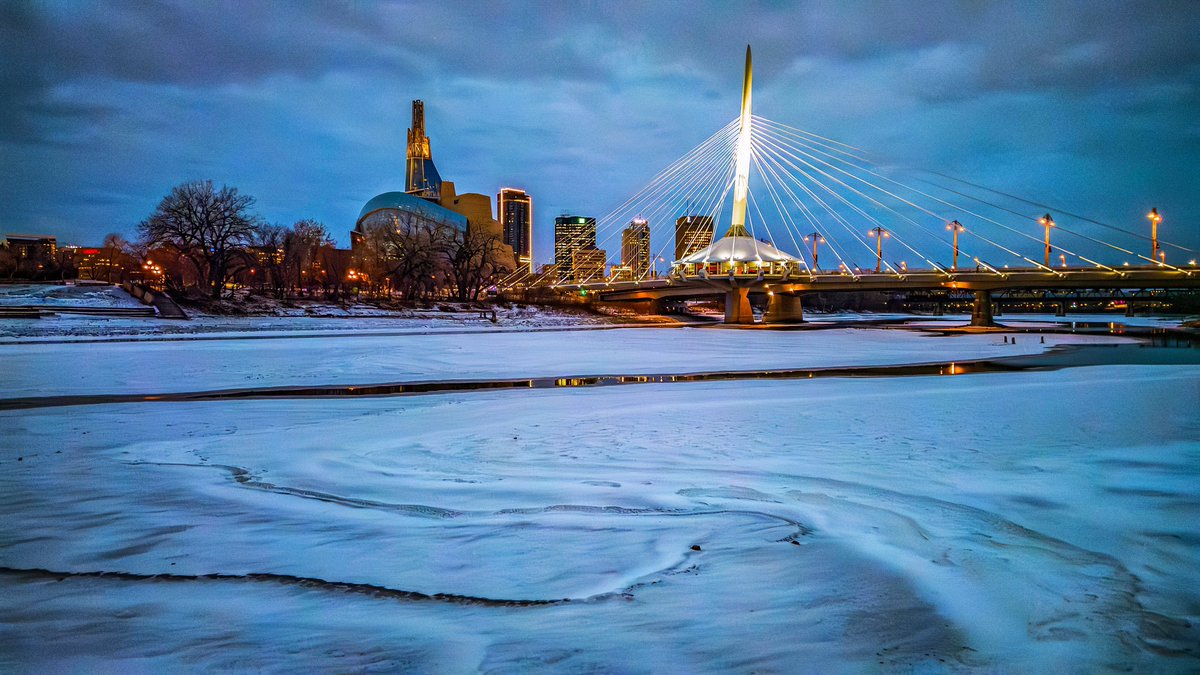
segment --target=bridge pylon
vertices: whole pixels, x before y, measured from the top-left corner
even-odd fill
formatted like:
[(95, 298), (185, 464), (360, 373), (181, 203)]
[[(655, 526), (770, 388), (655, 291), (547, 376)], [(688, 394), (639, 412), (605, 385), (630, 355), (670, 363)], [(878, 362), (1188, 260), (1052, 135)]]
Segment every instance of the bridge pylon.
[(776, 292), (772, 292), (769, 296), (768, 306), (762, 322), (770, 324), (793, 323), (802, 323), (804, 320), (801, 300), (800, 296)]
[(754, 324), (754, 319), (749, 298), (749, 288), (743, 287), (732, 287), (725, 295), (725, 311), (724, 324)]
[(991, 290), (976, 290), (974, 293), (974, 298), (971, 321), (970, 325), (977, 327), (995, 327), (995, 323), (993, 319), (993, 304)]

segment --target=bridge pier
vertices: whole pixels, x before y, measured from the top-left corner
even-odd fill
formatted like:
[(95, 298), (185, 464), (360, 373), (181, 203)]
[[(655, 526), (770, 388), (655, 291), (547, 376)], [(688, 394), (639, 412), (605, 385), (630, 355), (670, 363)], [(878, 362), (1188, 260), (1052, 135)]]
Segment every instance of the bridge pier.
[(990, 290), (978, 290), (974, 292), (974, 301), (972, 311), (971, 326), (984, 327), (994, 327), (992, 299)]
[(725, 293), (725, 311), (724, 324), (753, 324), (754, 320), (749, 298), (749, 289), (734, 287)]
[(780, 293), (775, 293), (770, 296), (766, 313), (763, 318), (763, 323), (800, 323), (804, 322), (801, 298), (796, 295), (788, 295)]
[(1067, 315), (1066, 308), (1066, 301), (1061, 301), (1057, 304), (1055, 316), (1061, 317), (1065, 317)]
[(1133, 303), (1127, 300), (1126, 302), (1125, 315), (1127, 317), (1134, 317), (1134, 310)]
[(939, 302), (934, 304), (933, 316), (944, 316), (944, 304)]

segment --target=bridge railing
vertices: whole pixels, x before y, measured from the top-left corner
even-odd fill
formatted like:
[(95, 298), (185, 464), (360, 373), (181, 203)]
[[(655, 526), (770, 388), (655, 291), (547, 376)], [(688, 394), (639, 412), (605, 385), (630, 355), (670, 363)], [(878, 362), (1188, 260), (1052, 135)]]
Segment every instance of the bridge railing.
[(744, 276), (796, 277), (807, 273), (798, 262), (790, 261), (763, 262), (757, 261), (742, 262), (726, 261), (711, 261), (706, 263), (695, 263), (677, 264), (673, 270), (676, 274), (686, 278)]

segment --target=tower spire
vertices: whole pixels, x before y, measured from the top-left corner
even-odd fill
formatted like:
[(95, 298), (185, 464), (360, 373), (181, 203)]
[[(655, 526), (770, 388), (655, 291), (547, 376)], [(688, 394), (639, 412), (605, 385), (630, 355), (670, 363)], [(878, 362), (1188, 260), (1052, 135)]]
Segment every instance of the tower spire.
[(442, 181), (432, 160), (430, 141), (426, 132), (423, 100), (412, 100), (412, 124), (407, 133), (406, 170), (406, 192), (434, 201), (439, 201)]
[(736, 168), (734, 188), (734, 201), (731, 225), (725, 236), (749, 236), (745, 226), (748, 195), (748, 180), (751, 156), (751, 108), (752, 86), (752, 59), (750, 45), (747, 45), (740, 122), (740, 129), (736, 149)]

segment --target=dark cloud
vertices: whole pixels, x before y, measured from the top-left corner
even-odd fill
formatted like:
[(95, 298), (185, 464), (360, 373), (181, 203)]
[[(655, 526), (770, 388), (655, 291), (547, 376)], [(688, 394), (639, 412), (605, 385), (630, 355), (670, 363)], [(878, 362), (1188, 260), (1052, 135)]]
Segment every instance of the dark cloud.
[(491, 192), (504, 183), (528, 187), (538, 198), (539, 251), (548, 250), (549, 221), (560, 211), (602, 212), (736, 114), (742, 45), (754, 43), (757, 108), (762, 114), (873, 149), (893, 162), (948, 168), (995, 185), (1059, 196), (1115, 219), (1140, 210), (1146, 193), (1164, 194), (1172, 209), (1194, 213), (1200, 203), (1191, 193), (1199, 163), (1200, 6), (1194, 2), (836, 2), (709, 4), (654, 2), (236, 2), (17, 2), (0, 3), (0, 197), (6, 204), (0, 230), (59, 229), (82, 239), (133, 226), (173, 183), (207, 176), (253, 193), (269, 220), (321, 217), (342, 235), (364, 200), (399, 183), (410, 99), (426, 99), (438, 165), (464, 189)]

